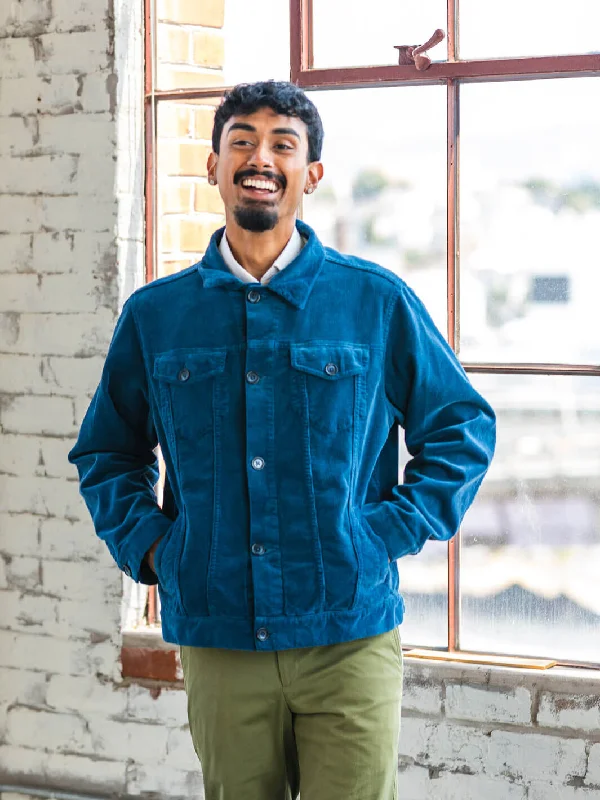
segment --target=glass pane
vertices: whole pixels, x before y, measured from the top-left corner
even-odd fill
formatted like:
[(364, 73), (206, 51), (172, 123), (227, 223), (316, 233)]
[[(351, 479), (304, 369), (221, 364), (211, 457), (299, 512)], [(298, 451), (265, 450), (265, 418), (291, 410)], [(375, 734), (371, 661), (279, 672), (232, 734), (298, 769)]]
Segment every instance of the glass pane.
[(589, 377), (549, 376), (473, 375), (473, 383), (491, 403), (498, 415), (498, 441), (496, 457), (463, 526), (461, 578), (462, 599), (461, 646), (466, 649), (552, 657), (600, 663), (600, 594), (598, 590), (598, 564), (600, 557), (600, 495), (597, 488), (600, 471), (600, 379)]
[(211, 136), (215, 106), (208, 101), (204, 104), (181, 101), (160, 101), (158, 105), (157, 128), (157, 255), (156, 276), (161, 277), (183, 269), (200, 259), (213, 232), (224, 224), (224, 209), (217, 187), (209, 186), (206, 176), (206, 162), (211, 149)]
[[(429, 0), (425, 3), (420, 0), (406, 0), (400, 3), (396, 0), (371, 0), (367, 3), (362, 0), (313, 0), (313, 36), (314, 68), (398, 64), (398, 51), (393, 48), (397, 45), (419, 45), (425, 43), (438, 27), (445, 31), (447, 22), (446, 0)], [(432, 61), (444, 61), (447, 57), (446, 39), (428, 53)]]
[[(446, 88), (437, 86), (413, 87), (321, 91), (309, 93), (322, 118), (325, 133), (323, 153), (324, 177), (315, 194), (304, 197), (303, 217), (326, 245), (377, 263), (401, 276), (421, 297), (444, 336), (447, 330), (446, 293)], [(414, 119), (419, 119), (419, 126), (405, 123)]]
[(596, 0), (569, 0), (568, 4), (560, 0), (496, 0), (492, 3), (479, 0), (460, 0), (459, 30), (460, 59), (473, 59), (518, 57), (598, 52), (599, 45), (598, 32), (600, 28), (600, 3)]
[(461, 287), (461, 358), (467, 361), (596, 363), (600, 362), (600, 338), (589, 333), (596, 328), (598, 298), (600, 287), (600, 80), (593, 78), (564, 79), (465, 85), (461, 86), (460, 221)]
[(209, 87), (271, 79), (288, 80), (290, 75), (289, 34), (289, 3), (281, 0), (223, 0), (209, 3), (190, 0), (157, 0), (157, 87), (164, 90), (182, 87)]

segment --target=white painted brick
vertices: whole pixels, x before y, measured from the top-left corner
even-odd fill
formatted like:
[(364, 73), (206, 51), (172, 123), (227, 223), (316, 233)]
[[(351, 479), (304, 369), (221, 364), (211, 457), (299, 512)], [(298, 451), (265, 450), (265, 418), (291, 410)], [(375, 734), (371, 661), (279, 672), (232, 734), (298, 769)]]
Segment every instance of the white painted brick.
[[(74, 418), (74, 408), (73, 401), (67, 397), (25, 395), (12, 397), (0, 410), (0, 418), (3, 428), (8, 432), (62, 436), (76, 434), (77, 428)], [(18, 505), (9, 505), (6, 510), (27, 511), (34, 510), (34, 506), (23, 506), (19, 501)], [(46, 513), (43, 508), (40, 512), (35, 509), (37, 513)]]
[(0, 8), (0, 29), (4, 29), (6, 35), (11, 36), (15, 35), (22, 36), (35, 36), (44, 32), (52, 18), (52, 7), (51, 0), (21, 0), (19, 2), (4, 3)]
[(425, 714), (437, 715), (441, 713), (442, 695), (442, 688), (441, 684), (427, 684), (417, 683), (406, 679), (403, 686), (402, 707), (403, 711), (414, 711)]
[(54, 749), (61, 751), (67, 750), (76, 752), (81, 750), (87, 737), (85, 722), (79, 717), (74, 715), (60, 714), (20, 707), (16, 707), (9, 710), (7, 724), (7, 743), (13, 745), (43, 749), (51, 742)]
[(51, 357), (47, 359), (48, 373), (52, 374), (56, 390), (60, 388), (61, 392), (77, 394), (93, 394), (100, 380), (105, 357), (91, 356), (77, 356), (75, 357)]
[(0, 590), (4, 590), (8, 588), (7, 576), (6, 575), (6, 564), (3, 558), (0, 558)]
[(34, 778), (43, 775), (44, 770), (47, 759), (46, 753), (29, 748), (18, 747), (3, 743), (0, 747), (0, 773), (3, 777), (3, 781), (10, 782), (6, 779), (12, 775), (19, 776), (21, 782), (26, 782), (27, 777)]
[[(98, 635), (117, 638), (120, 645), (120, 609), (117, 602), (101, 604), (83, 603), (62, 598), (58, 605), (59, 625), (61, 629), (65, 631), (64, 637), (73, 639), (86, 637), (89, 642), (90, 631), (94, 631)], [(115, 566), (115, 575), (111, 584), (113, 591), (117, 593), (122, 584), (121, 573)]]
[[(52, 17), (49, 29), (64, 32), (79, 30), (83, 28), (92, 28), (100, 30), (106, 30), (106, 16), (107, 7), (92, 0), (79, 0), (75, 3), (70, 0), (52, 0)], [(108, 30), (106, 31), (107, 40), (109, 35)]]
[(116, 124), (109, 113), (79, 113), (70, 115), (50, 116), (40, 116), (38, 121), (40, 145), (45, 149), (50, 149), (60, 153), (80, 154), (89, 152), (91, 142), (93, 146), (93, 153), (105, 164), (110, 164), (116, 148)]
[(36, 555), (40, 552), (39, 545), (39, 517), (28, 514), (16, 514), (0, 513), (0, 552), (10, 556), (29, 555)]
[(13, 669), (0, 667), (0, 703), (12, 703), (16, 702), (33, 706), (43, 706), (45, 701), (47, 686), (46, 676), (42, 673), (29, 671), (22, 669)]
[(63, 395), (77, 395), (93, 393), (100, 379), (104, 358), (97, 356), (52, 357), (29, 356), (10, 354), (0, 354), (0, 392), (48, 395), (52, 393)]
[(92, 73), (109, 67), (111, 58), (108, 52), (110, 41), (105, 30), (91, 31), (64, 33), (50, 33), (39, 37), (40, 48), (39, 55), (36, 65), (36, 72), (41, 75), (52, 75), (70, 73)]
[(106, 267), (112, 267), (116, 262), (116, 245), (114, 235), (110, 233), (98, 233), (90, 235), (83, 232), (73, 233), (69, 231), (61, 231), (50, 233), (41, 233), (34, 235), (31, 264), (34, 271), (44, 273), (61, 273), (76, 272), (87, 270), (98, 272)]
[(84, 676), (80, 677), (61, 675), (55, 675), (50, 678), (47, 688), (47, 705), (58, 711), (72, 711), (82, 715), (92, 714), (112, 716), (124, 714), (127, 707), (127, 690), (123, 688), (117, 689), (109, 683), (99, 683), (94, 676)]
[(455, 684), (451, 684), (446, 687), (445, 711), (448, 718), (470, 720), (493, 723), (531, 724), (531, 698), (529, 690), (523, 687), (517, 687), (513, 689), (483, 688)]
[[(32, 270), (32, 242), (33, 238), (31, 234), (0, 234), (0, 272), (26, 272)], [(0, 125), (0, 136), (4, 124), (4, 120)], [(0, 159), (0, 163), (4, 160), (5, 159)]]
[(412, 765), (401, 766), (398, 775), (398, 797), (402, 800), (425, 800), (429, 795), (430, 784), (429, 769)]
[(596, 743), (591, 746), (588, 761), (588, 767), (586, 775), (586, 782), (600, 786), (600, 743)]
[(28, 274), (0, 275), (0, 306), (0, 310), (11, 311), (67, 312), (80, 311), (86, 312), (95, 310), (99, 304), (104, 302), (106, 289), (102, 275), (96, 274), (91, 271), (72, 274), (56, 274), (40, 275)]
[(99, 760), (94, 754), (81, 755), (53, 753), (48, 756), (43, 777), (60, 785), (89, 787), (90, 791), (98, 792), (100, 786), (103, 793), (119, 793), (120, 797), (126, 786), (127, 764), (122, 761)]
[[(0, 473), (9, 473), (15, 475), (30, 475), (36, 471), (41, 453), (41, 439), (31, 436), (19, 434), (11, 434), (5, 433), (2, 438), (2, 447), (0, 447)], [(0, 354), (0, 384), (4, 383), (5, 376), (3, 366), (8, 358)], [(10, 369), (13, 364), (8, 364)]]
[[(115, 198), (105, 198), (99, 195), (95, 201), (82, 202), (78, 196), (50, 197), (41, 195), (37, 197), (0, 195), (0, 232), (30, 232), (37, 233), (42, 227), (51, 230), (60, 230), (85, 231), (89, 233), (110, 231), (114, 229), (117, 211)], [(76, 310), (79, 310), (76, 290), (73, 286), (72, 298)]]
[(67, 461), (67, 456), (74, 443), (72, 439), (48, 438), (40, 439), (43, 464), (37, 467), (36, 474), (51, 477), (61, 477), (73, 479), (73, 469), (71, 464)]
[(596, 788), (591, 788), (575, 787), (545, 783), (546, 782), (535, 782), (530, 785), (529, 789), (528, 800), (600, 800), (600, 791)]
[(106, 643), (95, 645), (85, 642), (63, 640), (55, 637), (4, 631), (0, 630), (0, 650), (3, 660), (3, 666), (10, 668), (20, 668), (48, 673), (88, 675), (96, 669), (104, 675), (113, 676), (114, 666), (118, 660), (118, 650), (115, 646)]
[(147, 687), (135, 685), (128, 687), (128, 693), (127, 715), (139, 721), (146, 720), (153, 722), (162, 722), (167, 725), (186, 725), (188, 721), (187, 716), (187, 697), (183, 689), (162, 689), (159, 696), (154, 698)]
[(429, 745), (429, 741), (435, 726), (432, 722), (422, 719), (414, 717), (403, 716), (401, 722), (401, 729), (399, 739), (399, 755), (413, 759), (418, 762), (427, 758)]
[(428, 800), (483, 800), (525, 800), (527, 796), (527, 790), (525, 786), (512, 783), (507, 780), (499, 780), (480, 775), (474, 776), (463, 774), (442, 773), (439, 777), (431, 782), (428, 796)]
[(11, 37), (0, 39), (0, 62), (2, 65), (2, 78), (20, 78), (32, 73), (34, 68), (34, 57), (32, 43), (30, 39), (26, 37)]
[(82, 522), (58, 518), (42, 518), (40, 524), (40, 543), (39, 547), (40, 555), (44, 558), (60, 560), (67, 560), (81, 558), (81, 554), (85, 554), (86, 558), (94, 562), (101, 560), (105, 565), (114, 564), (104, 542), (97, 537), (94, 531), (92, 522), (89, 516)]
[(38, 155), (26, 157), (6, 157), (0, 158), (0, 190), (4, 193), (33, 194), (41, 193), (50, 194), (66, 194), (75, 192), (75, 178), (77, 174), (78, 156), (64, 155)]
[(33, 149), (35, 139), (37, 124), (37, 119), (34, 115), (27, 117), (3, 117), (0, 126), (0, 155), (16, 155), (28, 153)]
[(47, 355), (99, 354), (104, 356), (107, 350), (115, 320), (115, 312), (107, 308), (99, 308), (96, 313), (39, 314), (11, 312), (0, 315), (0, 332), (2, 336), (2, 351), (7, 352)]
[(39, 588), (40, 584), (40, 563), (39, 559), (31, 557), (18, 557), (11, 557), (7, 565), (6, 573), (9, 586), (23, 590), (31, 590)]
[(65, 597), (71, 600), (90, 601), (96, 600), (101, 603), (105, 597), (105, 590), (110, 590), (113, 567), (101, 565), (94, 561), (90, 563), (84, 562), (56, 561), (45, 559), (43, 566), (43, 581), (44, 591), (55, 596)]
[(0, 628), (28, 633), (59, 634), (57, 619), (57, 601), (52, 598), (38, 594), (25, 594), (15, 591), (2, 591), (0, 595), (2, 605), (0, 609)]
[(422, 763), (442, 767), (448, 764), (461, 767), (466, 767), (473, 772), (482, 772), (487, 761), (490, 744), (490, 739), (481, 731), (473, 727), (440, 723), (433, 726), (431, 735), (428, 741), (428, 748), (424, 758), (418, 759)]
[(93, 752), (101, 757), (121, 760), (132, 759), (135, 763), (146, 764), (151, 764), (163, 758), (166, 748), (168, 731), (165, 726), (156, 724), (115, 721), (107, 719), (102, 716), (90, 715), (87, 718), (92, 740)]
[(3, 80), (2, 91), (0, 95), (0, 116), (23, 115), (35, 113), (42, 114), (48, 113), (65, 114), (81, 109), (80, 87), (77, 75), (55, 75), (46, 80), (40, 77), (33, 78), (30, 76)]
[(600, 730), (600, 695), (581, 695), (551, 694), (544, 691), (541, 696), (537, 720), (539, 726), (554, 728), (565, 728), (573, 730), (583, 730), (593, 732)]
[(115, 74), (107, 71), (105, 72), (97, 72), (87, 75), (83, 79), (83, 87), (81, 95), (81, 101), (82, 107), (85, 112), (110, 112), (116, 101), (116, 93), (117, 79)]
[(186, 727), (182, 728), (175, 728), (169, 731), (167, 743), (167, 753), (165, 761), (166, 765), (172, 768), (184, 770), (193, 770), (195, 766), (198, 766), (198, 759), (195, 753), (189, 729)]
[(585, 742), (575, 739), (561, 739), (554, 736), (530, 733), (523, 734), (501, 731), (493, 731), (490, 737), (491, 741), (485, 770), (491, 774), (507, 776), (519, 780), (544, 780), (565, 782), (572, 777), (583, 777), (586, 769)]
[[(204, 795), (201, 771), (199, 767), (192, 771), (181, 771), (170, 768), (162, 764), (148, 764), (143, 766), (135, 764), (129, 769), (127, 784), (127, 794), (134, 796), (140, 795), (152, 797), (193, 798), (200, 800), (204, 799)], [(401, 800), (409, 800), (407, 797)]]

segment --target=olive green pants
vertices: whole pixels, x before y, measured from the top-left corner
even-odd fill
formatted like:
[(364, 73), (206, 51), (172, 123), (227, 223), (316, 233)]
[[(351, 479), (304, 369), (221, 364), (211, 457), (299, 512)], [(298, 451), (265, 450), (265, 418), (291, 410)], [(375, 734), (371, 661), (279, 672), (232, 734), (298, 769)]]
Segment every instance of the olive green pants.
[(301, 800), (396, 800), (398, 745), (402, 688), (402, 657), (398, 628), (387, 633), (339, 644), (270, 652), (258, 652), (181, 646), (181, 658), (188, 701), (188, 714), (192, 740), (202, 768), (206, 800), (296, 800), (300, 791)]

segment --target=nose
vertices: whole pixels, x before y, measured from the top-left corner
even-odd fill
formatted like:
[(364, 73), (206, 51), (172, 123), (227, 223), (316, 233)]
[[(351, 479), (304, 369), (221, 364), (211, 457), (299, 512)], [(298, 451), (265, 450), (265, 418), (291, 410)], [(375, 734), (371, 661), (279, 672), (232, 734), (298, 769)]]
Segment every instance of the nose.
[(272, 155), (270, 150), (266, 141), (259, 141), (252, 152), (248, 161), (248, 165), (253, 167), (260, 171), (273, 167)]

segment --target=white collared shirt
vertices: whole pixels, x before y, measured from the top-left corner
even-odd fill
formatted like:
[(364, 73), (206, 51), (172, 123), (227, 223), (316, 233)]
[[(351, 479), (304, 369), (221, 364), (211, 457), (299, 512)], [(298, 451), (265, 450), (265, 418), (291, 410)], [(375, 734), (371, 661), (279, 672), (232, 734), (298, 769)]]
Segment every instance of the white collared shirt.
[[(265, 272), (260, 281), (261, 284), (267, 284), (273, 276), (282, 270), (298, 256), (304, 245), (304, 240), (295, 226), (293, 233), (285, 247), (276, 259), (272, 266)], [(225, 230), (219, 245), (219, 250), (227, 266), (233, 274), (245, 283), (254, 283), (258, 280), (241, 266), (235, 258), (228, 243)]]

